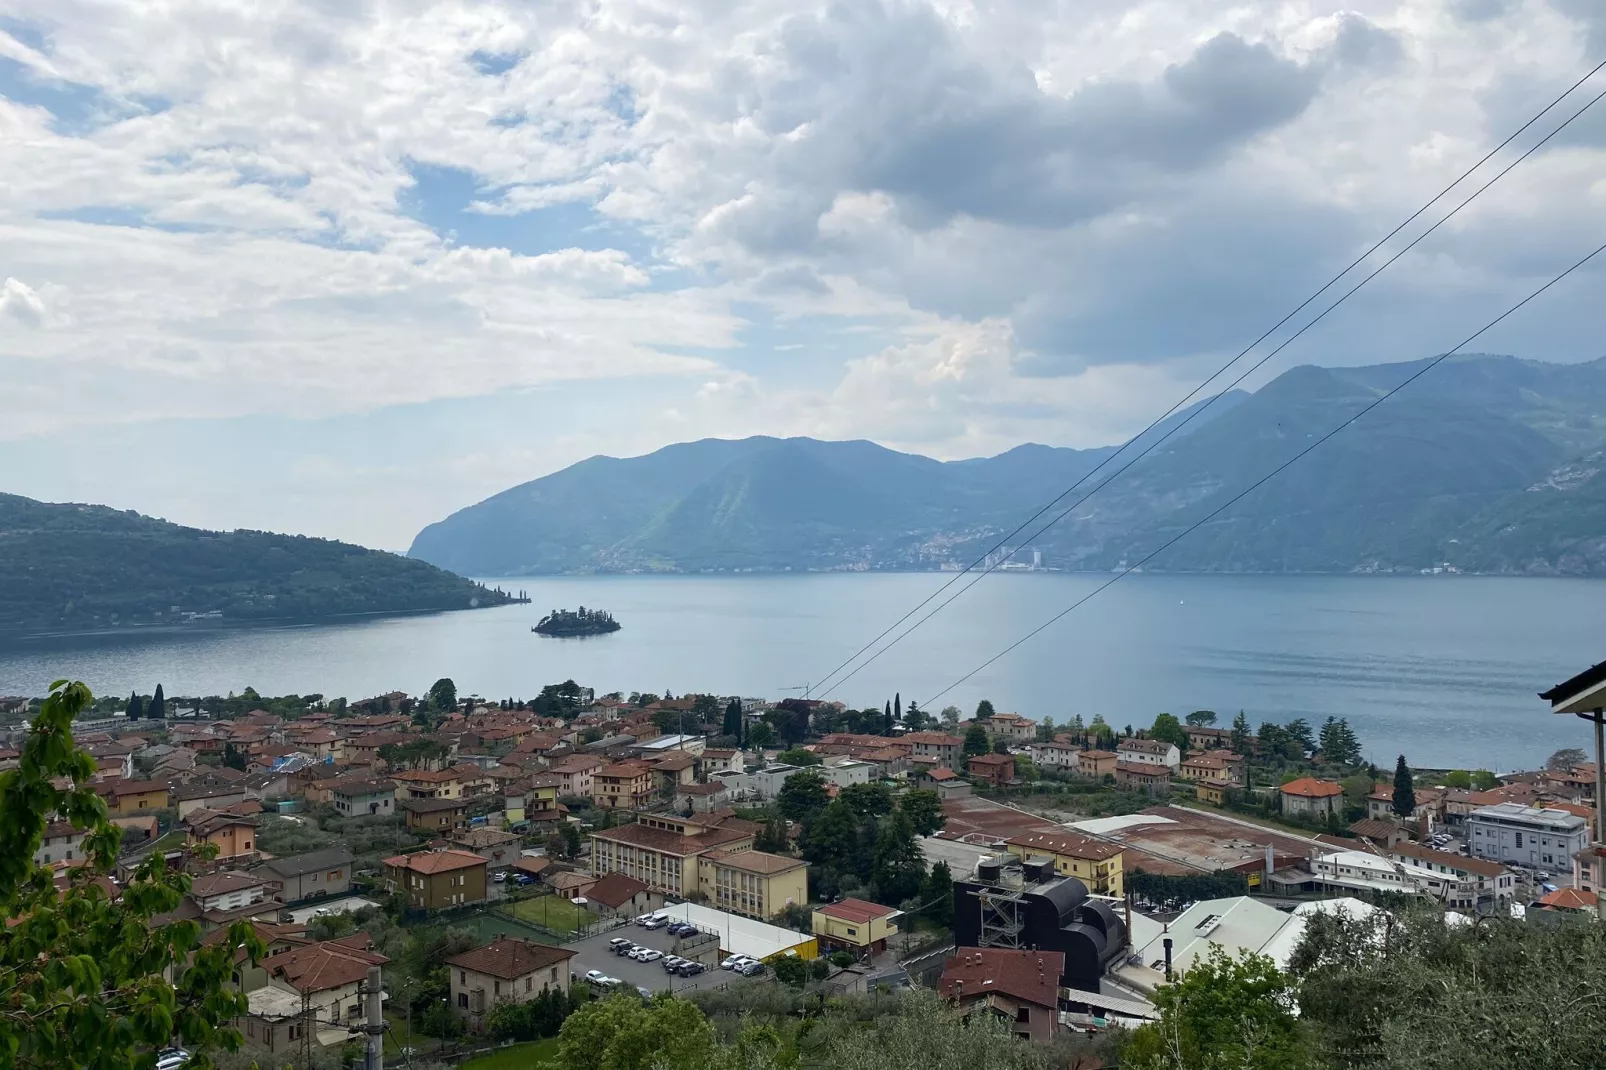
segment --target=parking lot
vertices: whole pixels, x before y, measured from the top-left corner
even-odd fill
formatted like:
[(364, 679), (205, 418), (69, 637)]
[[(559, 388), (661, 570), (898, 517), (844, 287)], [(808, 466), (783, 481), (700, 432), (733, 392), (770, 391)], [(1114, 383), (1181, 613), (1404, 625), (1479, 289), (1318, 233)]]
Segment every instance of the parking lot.
[(667, 973), (659, 961), (643, 963), (611, 952), (609, 945), (610, 938), (623, 937), (637, 944), (663, 951), (666, 955), (673, 954), (680, 939), (662, 929), (650, 930), (631, 924), (565, 946), (575, 951), (577, 956), (569, 964), (576, 984), (583, 984), (584, 974), (594, 969), (623, 981), (629, 990), (642, 987), (654, 992), (713, 988), (732, 983), (749, 983), (762, 980), (770, 974), (749, 978), (715, 967), (695, 977), (683, 977)]

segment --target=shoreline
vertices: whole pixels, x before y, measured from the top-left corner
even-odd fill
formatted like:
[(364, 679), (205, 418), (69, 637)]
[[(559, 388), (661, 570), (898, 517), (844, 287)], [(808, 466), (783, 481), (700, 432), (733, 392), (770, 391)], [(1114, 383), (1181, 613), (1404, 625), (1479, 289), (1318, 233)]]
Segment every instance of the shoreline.
[(364, 620), (406, 618), (456, 612), (471, 612), (526, 603), (510, 601), (498, 605), (375, 611), (325, 615), (313, 617), (270, 617), (227, 620), (211, 620), (186, 623), (141, 624), (80, 630), (29, 632), (0, 632), (0, 650), (11, 644), (64, 639), (180, 635), (260, 629), (277, 630), (359, 622)]

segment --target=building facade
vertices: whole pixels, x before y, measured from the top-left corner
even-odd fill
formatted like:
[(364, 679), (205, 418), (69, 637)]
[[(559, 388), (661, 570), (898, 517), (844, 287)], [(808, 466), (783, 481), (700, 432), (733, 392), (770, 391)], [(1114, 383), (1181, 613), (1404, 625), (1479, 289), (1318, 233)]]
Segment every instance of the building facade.
[(576, 953), (571, 950), (509, 937), (501, 937), (488, 944), (445, 959), (450, 975), (450, 1006), (455, 1014), (466, 1021), (470, 1029), (477, 1032), (484, 1028), (486, 1016), (497, 1004), (526, 1001), (554, 991), (568, 993), (571, 984), (570, 961)]
[(385, 875), (393, 890), (403, 898), (408, 908), (416, 910), (437, 910), (485, 901), (487, 889), (487, 862), (478, 855), (456, 850), (443, 850), (388, 858), (384, 862)]
[(1570, 869), (1576, 855), (1589, 845), (1588, 823), (1576, 814), (1509, 803), (1475, 809), (1467, 818), (1466, 840), (1472, 857), (1533, 868)]
[(754, 834), (743, 829), (723, 829), (702, 819), (653, 814), (643, 815), (635, 823), (592, 832), (591, 873), (598, 877), (613, 873), (623, 873), (664, 894), (685, 897), (701, 891), (701, 876), (697, 860), (705, 852), (717, 849), (728, 851), (751, 851)]
[(1339, 783), (1311, 777), (1302, 777), (1281, 786), (1280, 791), (1282, 810), (1285, 815), (1321, 820), (1334, 813), (1343, 813), (1343, 788)]
[(631, 760), (611, 764), (597, 769), (593, 775), (593, 802), (599, 809), (643, 809), (651, 805), (657, 795), (657, 776), (651, 764), (641, 760)]
[(1053, 860), (1056, 874), (1078, 878), (1092, 894), (1120, 897), (1124, 895), (1124, 851), (1118, 845), (1069, 833), (1033, 832), (1018, 835), (1005, 840), (1007, 851), (1023, 862), (1028, 858), (1046, 857)]
[(1162, 766), (1168, 769), (1176, 769), (1181, 763), (1181, 753), (1175, 744), (1162, 740), (1131, 738), (1120, 741), (1116, 751), (1119, 761), (1132, 764)]
[(774, 917), (786, 906), (807, 904), (807, 863), (802, 860), (753, 850), (737, 851), (712, 850), (699, 858), (700, 891), (709, 906), (732, 913), (763, 919)]
[(850, 897), (814, 909), (812, 913), (812, 929), (822, 949), (831, 948), (845, 949), (860, 955), (880, 953), (886, 949), (888, 941), (900, 931), (894, 920), (902, 914), (896, 909)]

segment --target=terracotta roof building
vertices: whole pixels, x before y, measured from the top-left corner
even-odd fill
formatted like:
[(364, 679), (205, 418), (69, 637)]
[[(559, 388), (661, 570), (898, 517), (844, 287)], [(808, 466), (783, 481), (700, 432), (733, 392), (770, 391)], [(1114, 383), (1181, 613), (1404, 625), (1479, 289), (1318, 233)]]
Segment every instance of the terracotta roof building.
[(570, 984), (570, 961), (576, 952), (563, 948), (502, 936), (490, 943), (446, 959), (445, 963), (450, 973), (450, 1006), (476, 1031), (483, 1028), (486, 1014), (498, 1003), (526, 1001), (552, 991), (568, 992)]
[(1283, 813), (1290, 816), (1298, 816), (1318, 819), (1325, 818), (1328, 814), (1341, 812), (1343, 807), (1343, 787), (1339, 783), (1311, 777), (1302, 777), (1282, 785), (1280, 789)]
[(1047, 1042), (1058, 1033), (1058, 984), (1064, 961), (1063, 952), (964, 947), (945, 964), (938, 989), (940, 997), (953, 1003), (965, 1017), (979, 1009), (991, 1012), (1010, 1022), (1017, 1036)]
[(812, 912), (812, 929), (823, 947), (839, 947), (860, 954), (874, 954), (885, 950), (887, 941), (899, 931), (894, 921), (902, 912), (897, 909), (850, 897), (837, 902), (814, 908)]
[(404, 898), (408, 907), (417, 910), (432, 910), (484, 901), (487, 893), (487, 861), (479, 855), (459, 850), (442, 850), (390, 857), (384, 860), (384, 872), (393, 889)]

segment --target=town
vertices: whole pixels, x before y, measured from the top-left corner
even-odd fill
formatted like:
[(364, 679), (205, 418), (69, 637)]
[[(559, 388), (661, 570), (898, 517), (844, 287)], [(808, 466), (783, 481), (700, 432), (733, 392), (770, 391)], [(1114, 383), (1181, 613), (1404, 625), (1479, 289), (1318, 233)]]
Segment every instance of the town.
[[(122, 841), (115, 874), (98, 878), (112, 898), (154, 857), (190, 878), (187, 894), (152, 923), (194, 922), (204, 945), (247, 923), (263, 952), (238, 959), (227, 984), (245, 998), (235, 1025), (248, 1048), (292, 1066), (323, 1065), (370, 1045), (407, 1058), (462, 1056), (507, 1042), (550, 1045), (577, 1006), (613, 994), (720, 1001), (734, 989), (809, 991), (827, 999), (930, 990), (960, 1019), (984, 1009), (1029, 1042), (1079, 1046), (1081, 1065), (1097, 1067), (1100, 1038), (1155, 1022), (1166, 987), (1220, 957), (1262, 956), (1286, 970), (1315, 918), (1366, 920), (1414, 903), (1463, 922), (1500, 916), (1533, 925), (1596, 916), (1604, 851), (1595, 818), (1600, 768), (1580, 750), (1559, 751), (1542, 770), (1514, 774), (1370, 767), (1345, 721), (1220, 724), (1212, 711), (1159, 715), (1142, 727), (996, 711), (991, 703), (929, 715), (897, 697), (862, 711), (819, 700), (597, 693), (571, 680), (548, 686), (534, 700), (482, 700), (441, 679), (422, 697), (398, 691), (353, 702), (300, 696), (183, 700), (155, 694), (103, 702), (74, 721), (74, 739), (94, 764), (91, 781)], [(33, 860), (66, 889), (87, 858), (84, 827), (59, 815), (43, 831)], [(0, 699), (11, 726), (0, 770), (17, 768), (37, 699)], [(1602, 687), (1598, 667), (1546, 695), (1563, 707)]]

